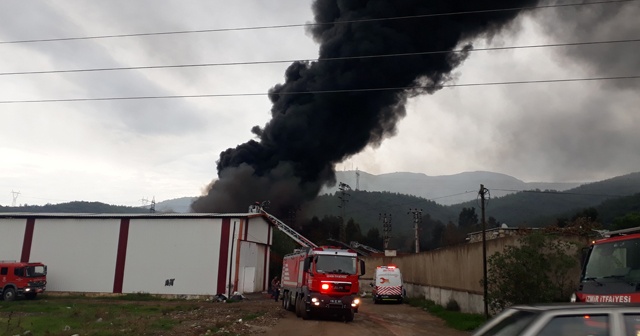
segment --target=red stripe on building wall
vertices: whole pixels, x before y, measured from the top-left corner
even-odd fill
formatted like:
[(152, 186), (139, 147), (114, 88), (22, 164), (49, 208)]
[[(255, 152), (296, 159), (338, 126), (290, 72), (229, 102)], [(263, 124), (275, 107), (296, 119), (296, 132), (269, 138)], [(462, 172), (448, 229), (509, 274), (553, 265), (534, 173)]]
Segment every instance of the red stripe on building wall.
[(217, 289), (217, 294), (226, 294), (226, 288), (225, 288), (227, 272), (229, 250), (230, 236), (229, 238), (230, 230), (230, 218), (223, 218), (222, 223), (220, 241), (219, 264), (218, 270)]
[(120, 224), (118, 247), (113, 288), (113, 293), (122, 293), (127, 249), (128, 238), (130, 219), (128, 218), (122, 218)]
[(22, 248), (21, 258), (20, 261), (23, 262), (29, 262), (30, 255), (33, 237), (35, 218), (28, 218), (26, 224), (24, 238)]

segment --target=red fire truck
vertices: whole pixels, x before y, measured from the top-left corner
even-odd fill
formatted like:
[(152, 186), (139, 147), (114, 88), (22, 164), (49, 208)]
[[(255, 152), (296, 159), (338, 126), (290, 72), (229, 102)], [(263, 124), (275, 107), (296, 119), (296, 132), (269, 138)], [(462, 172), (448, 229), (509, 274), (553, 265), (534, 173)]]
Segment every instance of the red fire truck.
[(2, 293), (2, 298), (6, 301), (13, 301), (18, 296), (24, 296), (28, 299), (34, 299), (38, 293), (43, 293), (46, 288), (46, 278), (47, 268), (44, 264), (37, 262), (32, 262), (0, 261), (0, 293)]
[(584, 253), (580, 282), (576, 291), (571, 297), (572, 302), (626, 303), (631, 302), (640, 302), (640, 227), (623, 230), (604, 232), (605, 238), (593, 241)]
[(364, 260), (358, 259), (356, 251), (328, 246), (298, 249), (284, 257), (281, 281), (281, 296), (284, 308), (290, 311), (295, 311), (297, 316), (307, 320), (315, 315), (324, 314), (338, 315), (348, 322), (352, 321), (360, 303), (359, 292), (359, 276), (364, 274), (365, 270)]

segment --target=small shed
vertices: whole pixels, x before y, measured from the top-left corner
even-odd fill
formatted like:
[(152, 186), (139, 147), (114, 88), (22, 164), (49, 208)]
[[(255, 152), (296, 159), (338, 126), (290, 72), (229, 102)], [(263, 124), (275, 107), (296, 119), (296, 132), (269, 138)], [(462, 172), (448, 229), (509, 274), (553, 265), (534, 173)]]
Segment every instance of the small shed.
[(102, 293), (144, 293), (174, 295), (205, 295), (228, 294), (232, 292), (248, 293), (264, 291), (268, 287), (269, 251), (275, 226), (265, 215), (258, 213), (220, 214), (87, 214), (69, 213), (0, 213), (0, 260), (41, 261), (48, 266), (47, 291), (58, 292)]

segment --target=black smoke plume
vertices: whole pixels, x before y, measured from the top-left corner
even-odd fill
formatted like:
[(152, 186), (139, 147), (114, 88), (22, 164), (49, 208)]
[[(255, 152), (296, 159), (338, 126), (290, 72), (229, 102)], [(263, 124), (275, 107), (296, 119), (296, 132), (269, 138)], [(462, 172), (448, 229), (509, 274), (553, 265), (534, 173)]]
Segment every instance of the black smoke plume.
[[(195, 212), (244, 212), (253, 202), (270, 200), (272, 212), (277, 213), (315, 198), (323, 186), (335, 184), (334, 165), (370, 146), (378, 146), (385, 138), (395, 134), (397, 122), (406, 115), (405, 105), (409, 97), (424, 93), (433, 93), (452, 78), (452, 71), (466, 59), (467, 53), (442, 53), (382, 58), (362, 58), (346, 60), (325, 60), (332, 58), (455, 50), (460, 47), (471, 48), (470, 42), (475, 38), (493, 36), (519, 15), (520, 11), (489, 11), (495, 9), (533, 6), (537, 0), (504, 0), (482, 1), (454, 0), (317, 0), (312, 4), (316, 22), (324, 24), (312, 26), (308, 31), (319, 45), (319, 62), (295, 62), (286, 70), (284, 83), (271, 88), (269, 97), (273, 104), (271, 111), (272, 119), (263, 127), (254, 127), (252, 131), (258, 138), (222, 152), (217, 165), (218, 179), (211, 183), (206, 194), (191, 204)], [(319, 91), (375, 89), (396, 88), (376, 91), (324, 92)], [(476, 11), (476, 13), (436, 16), (426, 16), (432, 14)], [(371, 19), (419, 16), (426, 17), (367, 21)], [(340, 23), (358, 20), (362, 22)]]

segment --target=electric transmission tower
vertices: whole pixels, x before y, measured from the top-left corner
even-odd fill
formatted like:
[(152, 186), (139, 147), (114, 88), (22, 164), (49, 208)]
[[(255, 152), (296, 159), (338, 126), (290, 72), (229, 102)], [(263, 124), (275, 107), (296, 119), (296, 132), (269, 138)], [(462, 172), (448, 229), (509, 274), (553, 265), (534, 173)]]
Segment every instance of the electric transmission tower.
[(20, 194), (20, 192), (17, 192), (12, 190), (11, 192), (12, 194), (12, 207), (15, 207), (17, 205), (17, 201), (18, 197)]
[(358, 168), (356, 168), (356, 173), (355, 171), (356, 177), (356, 189), (354, 190), (359, 191), (359, 183), (360, 173)]
[(346, 226), (345, 222), (346, 210), (346, 206), (348, 201), (347, 197), (351, 195), (347, 191), (352, 190), (350, 186), (346, 183), (340, 182), (339, 185), (339, 194), (338, 198), (340, 199), (340, 203), (339, 208), (341, 208), (341, 218), (340, 235), (339, 239), (344, 242), (346, 239)]
[(421, 223), (422, 219), (422, 209), (411, 209), (410, 207), (408, 214), (413, 214), (413, 218), (415, 235), (414, 240), (415, 238), (415, 253), (419, 253), (420, 249), (419, 248), (419, 224)]
[(155, 200), (155, 196), (153, 196), (150, 206), (149, 211), (150, 209), (150, 213), (155, 213), (155, 207), (156, 203)]
[(383, 224), (383, 245), (385, 250), (387, 250), (389, 246), (389, 241), (391, 236), (392, 224), (391, 225), (392, 217), (390, 213), (387, 217), (386, 213), (382, 214), (379, 214), (379, 219), (382, 220)]

